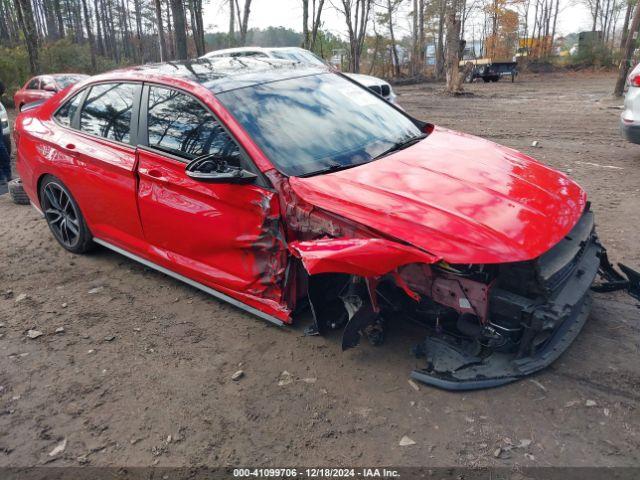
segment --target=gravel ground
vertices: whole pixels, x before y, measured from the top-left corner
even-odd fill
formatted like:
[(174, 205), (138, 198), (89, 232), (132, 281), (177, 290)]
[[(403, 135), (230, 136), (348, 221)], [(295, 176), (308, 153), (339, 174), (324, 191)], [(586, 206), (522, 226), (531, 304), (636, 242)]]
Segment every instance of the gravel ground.
[[(640, 466), (640, 312), (636, 301), (622, 294), (596, 295), (592, 315), (582, 334), (559, 362), (533, 378), (501, 388), (471, 393), (449, 393), (421, 385), (417, 391), (408, 383), (408, 374), (416, 363), (407, 352), (419, 340), (410, 329), (394, 329), (383, 347), (362, 346), (342, 354), (339, 336), (303, 338), (301, 327), (279, 329), (109, 251), (101, 250), (89, 256), (74, 256), (57, 247), (45, 224), (32, 208), (13, 205), (5, 194), (0, 199), (0, 466), (56, 465), (130, 466), (241, 465), (287, 466), (291, 465), (542, 466)], [(601, 237), (612, 259), (640, 267), (640, 147), (623, 142), (617, 131), (620, 101), (608, 97), (615, 79), (611, 74), (522, 75), (515, 83), (475, 84), (467, 88), (474, 96), (455, 98), (440, 95), (441, 87), (433, 84), (398, 88), (399, 101), (410, 113), (444, 126), (483, 136), (523, 151), (571, 175), (589, 192)], [(402, 436), (409, 436), (416, 444), (399, 446)], [(246, 375), (237, 382), (230, 377), (240, 368)], [(37, 339), (27, 337), (29, 328), (43, 332)]]

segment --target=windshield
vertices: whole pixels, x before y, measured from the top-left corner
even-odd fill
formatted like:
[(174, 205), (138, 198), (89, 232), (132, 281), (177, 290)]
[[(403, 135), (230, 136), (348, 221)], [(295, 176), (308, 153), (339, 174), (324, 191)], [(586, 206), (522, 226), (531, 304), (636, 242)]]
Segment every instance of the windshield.
[(335, 167), (346, 167), (368, 162), (383, 154), (396, 145), (420, 136), (421, 132), (413, 122), (375, 94), (335, 74), (323, 74), (279, 81), (225, 92), (215, 95), (238, 120), (279, 171), (290, 176), (308, 175)]
[(77, 83), (88, 77), (84, 75), (65, 75), (63, 76), (55, 76), (55, 80), (62, 90), (63, 89), (70, 85)]
[(271, 50), (271, 56), (278, 59), (287, 60), (291, 60), (299, 63), (313, 65), (322, 66), (326, 66), (325, 62), (312, 53), (301, 49), (297, 50)]

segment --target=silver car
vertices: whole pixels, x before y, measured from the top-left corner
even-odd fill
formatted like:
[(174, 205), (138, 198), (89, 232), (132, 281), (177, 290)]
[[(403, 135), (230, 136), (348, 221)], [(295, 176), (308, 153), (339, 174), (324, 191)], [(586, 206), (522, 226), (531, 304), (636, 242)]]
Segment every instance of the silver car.
[[(235, 57), (259, 57), (274, 58), (284, 60), (288, 60), (302, 64), (327, 66), (326, 62), (309, 50), (297, 47), (275, 47), (271, 48), (259, 47), (241, 47), (237, 48), (222, 49), (210, 52), (200, 58)], [(345, 73), (345, 75), (360, 84), (380, 95), (389, 102), (397, 105), (396, 100), (397, 96), (388, 82), (376, 77), (361, 74)]]
[(620, 121), (622, 133), (626, 140), (632, 143), (640, 144), (640, 63), (632, 71), (628, 77), (627, 84), (628, 88), (625, 97), (623, 110)]

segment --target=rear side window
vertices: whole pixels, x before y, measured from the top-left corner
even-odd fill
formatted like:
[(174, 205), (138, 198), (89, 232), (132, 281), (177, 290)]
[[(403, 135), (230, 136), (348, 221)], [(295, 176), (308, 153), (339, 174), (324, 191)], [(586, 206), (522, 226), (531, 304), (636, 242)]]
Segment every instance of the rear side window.
[(101, 84), (92, 87), (84, 103), (80, 116), (80, 130), (84, 132), (119, 142), (128, 143), (130, 139), (130, 126), (133, 106), (137, 85), (125, 83), (118, 84)]
[(26, 88), (30, 90), (36, 90), (40, 88), (40, 82), (39, 78), (36, 77), (29, 82)]
[(55, 119), (62, 125), (67, 127), (71, 127), (73, 120), (75, 114), (80, 104), (81, 94), (79, 93), (69, 100), (59, 109), (55, 115)]
[(159, 87), (150, 87), (149, 92), (148, 117), (147, 121), (149, 146), (190, 158), (206, 154), (214, 154), (225, 159), (228, 163), (236, 166), (240, 166), (240, 150), (237, 144), (209, 111), (192, 96), (175, 90)]

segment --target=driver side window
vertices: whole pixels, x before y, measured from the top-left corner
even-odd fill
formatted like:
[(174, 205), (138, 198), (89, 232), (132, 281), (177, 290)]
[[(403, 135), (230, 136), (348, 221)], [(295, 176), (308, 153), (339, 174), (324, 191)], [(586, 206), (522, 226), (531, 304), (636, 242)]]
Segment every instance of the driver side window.
[(40, 87), (40, 81), (39, 77), (35, 77), (29, 82), (26, 88), (29, 90), (38, 90)]
[(214, 154), (226, 160), (228, 164), (239, 167), (241, 154), (238, 146), (216, 119), (203, 105), (190, 95), (168, 88), (151, 86), (149, 90), (149, 97), (147, 123), (148, 133), (148, 146), (155, 148), (190, 159), (207, 154)]

